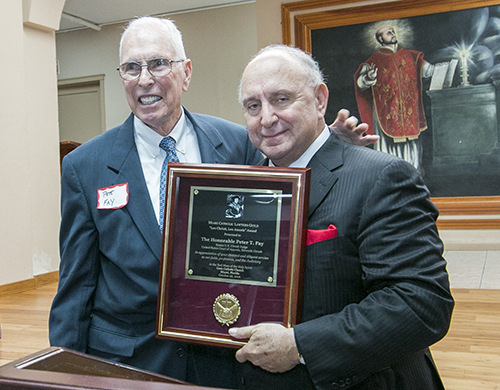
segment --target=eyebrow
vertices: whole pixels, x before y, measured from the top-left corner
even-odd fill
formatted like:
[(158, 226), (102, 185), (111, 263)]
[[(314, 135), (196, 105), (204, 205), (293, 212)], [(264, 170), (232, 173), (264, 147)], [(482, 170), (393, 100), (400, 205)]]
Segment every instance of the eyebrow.
[[(282, 95), (287, 97), (291, 97), (296, 96), (296, 93), (292, 91), (283, 89), (278, 91), (272, 92), (268, 96), (272, 99), (278, 96)], [(256, 97), (252, 96), (247, 98), (243, 99), (242, 103), (245, 104), (249, 102), (250, 101), (260, 101), (260, 99)]]
[(285, 90), (283, 89), (275, 92), (272, 92), (270, 95), (271, 98), (273, 98), (277, 96), (283, 95), (287, 97), (290, 97), (296, 95), (296, 93), (289, 90)]

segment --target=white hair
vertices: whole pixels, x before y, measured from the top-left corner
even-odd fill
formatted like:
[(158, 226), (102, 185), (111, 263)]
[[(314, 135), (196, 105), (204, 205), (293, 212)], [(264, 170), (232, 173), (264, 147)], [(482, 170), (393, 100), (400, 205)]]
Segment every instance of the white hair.
[(180, 31), (172, 20), (167, 18), (160, 18), (148, 16), (144, 16), (132, 20), (127, 26), (122, 34), (120, 41), (119, 52), (120, 61), (121, 61), (122, 47), (125, 35), (131, 31), (135, 31), (153, 29), (158, 29), (171, 45), (177, 58), (173, 59), (186, 59), (185, 49), (183, 44), (182, 35)]

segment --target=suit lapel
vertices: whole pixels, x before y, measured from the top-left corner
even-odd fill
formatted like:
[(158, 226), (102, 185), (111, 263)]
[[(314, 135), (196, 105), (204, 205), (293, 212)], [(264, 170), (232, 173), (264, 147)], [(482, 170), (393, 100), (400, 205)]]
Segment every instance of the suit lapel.
[(311, 169), (311, 179), (309, 201), (309, 218), (329, 192), (338, 179), (338, 175), (333, 171), (342, 165), (343, 165), (343, 145), (342, 143), (335, 134), (331, 134), (329, 138), (313, 157), (307, 166)]
[(223, 140), (215, 127), (210, 123), (203, 121), (203, 123), (199, 123), (185, 108), (184, 111), (187, 118), (192, 124), (197, 136), (201, 157), (203, 163), (220, 164), (225, 164), (227, 160), (226, 156), (222, 155), (219, 151), (220, 146), (223, 144)]
[(129, 202), (125, 208), (136, 225), (154, 254), (160, 261), (161, 255), (161, 236), (155, 216), (153, 208), (150, 201), (144, 201), (150, 199), (150, 197), (142, 170), (141, 165), (134, 138), (133, 116), (131, 114), (118, 133), (112, 148), (108, 164), (108, 168), (117, 174), (116, 179), (116, 183), (120, 183), (127, 182), (129, 189)]

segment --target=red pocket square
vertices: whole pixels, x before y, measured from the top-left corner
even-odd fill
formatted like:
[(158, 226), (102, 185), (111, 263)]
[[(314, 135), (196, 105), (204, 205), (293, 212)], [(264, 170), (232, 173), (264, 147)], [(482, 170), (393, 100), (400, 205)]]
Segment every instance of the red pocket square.
[(316, 230), (308, 229), (307, 234), (307, 238), (306, 245), (310, 245), (318, 242), (323, 241), (337, 237), (337, 229), (334, 225), (330, 224), (327, 229)]

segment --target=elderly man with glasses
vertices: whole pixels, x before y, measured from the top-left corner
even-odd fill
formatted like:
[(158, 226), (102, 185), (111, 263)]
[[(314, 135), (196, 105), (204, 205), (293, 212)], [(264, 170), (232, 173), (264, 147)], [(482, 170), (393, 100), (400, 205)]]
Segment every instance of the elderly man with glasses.
[[(249, 141), (245, 127), (215, 117), (188, 112), (181, 104), (182, 93), (187, 90), (191, 80), (192, 66), (185, 53), (180, 32), (170, 20), (146, 17), (132, 21), (122, 35), (120, 46), (120, 65), (118, 69), (132, 113), (123, 124), (85, 143), (64, 159), (62, 172), (62, 218), (60, 234), (61, 265), (58, 291), (52, 305), (49, 323), (50, 345), (65, 347), (206, 386), (234, 388), (236, 383), (234, 350), (192, 345), (155, 338), (155, 328), (163, 217), (164, 182), (162, 172), (169, 161), (196, 163), (244, 164), (256, 165), (263, 157)], [(372, 139), (363, 137), (366, 125), (356, 126), (358, 120), (348, 117), (344, 109), (335, 124), (357, 143), (370, 143)]]

